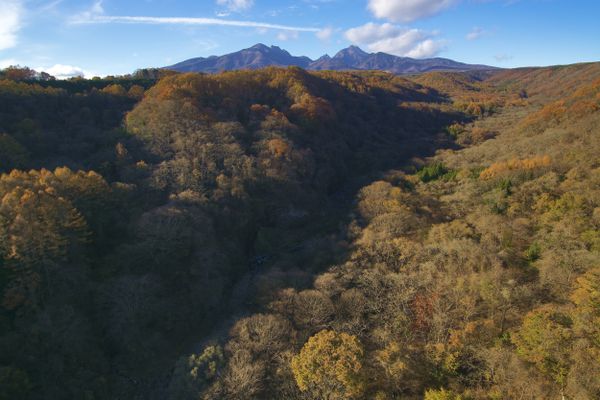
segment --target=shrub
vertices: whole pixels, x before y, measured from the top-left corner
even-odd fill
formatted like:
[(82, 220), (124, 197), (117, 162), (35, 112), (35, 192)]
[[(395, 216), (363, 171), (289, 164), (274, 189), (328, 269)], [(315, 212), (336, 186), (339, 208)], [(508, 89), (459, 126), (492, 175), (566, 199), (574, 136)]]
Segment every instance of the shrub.
[(460, 395), (448, 390), (442, 388), (438, 390), (430, 389), (425, 392), (424, 400), (463, 400), (464, 398)]
[(432, 181), (437, 180), (444, 177), (449, 178), (453, 175), (453, 171), (450, 171), (444, 164), (440, 162), (436, 162), (436, 163), (426, 166), (417, 172), (417, 175), (420, 180), (425, 183)]

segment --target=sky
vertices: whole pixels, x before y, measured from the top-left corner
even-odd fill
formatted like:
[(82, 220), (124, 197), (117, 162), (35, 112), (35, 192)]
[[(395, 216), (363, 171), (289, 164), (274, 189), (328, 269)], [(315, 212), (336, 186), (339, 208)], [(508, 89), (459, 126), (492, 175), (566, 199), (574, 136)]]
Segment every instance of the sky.
[(600, 1), (596, 0), (0, 0), (0, 68), (12, 65), (27, 66), (63, 78), (76, 75), (99, 76), (128, 74), (140, 68), (167, 66), (190, 58), (226, 54), (260, 43), (279, 46), (294, 55), (305, 55), (315, 59), (325, 54), (332, 55), (350, 45), (356, 45), (369, 52), (382, 52), (415, 58), (444, 57), (463, 62), (492, 65), (503, 67), (542, 66), (600, 60)]

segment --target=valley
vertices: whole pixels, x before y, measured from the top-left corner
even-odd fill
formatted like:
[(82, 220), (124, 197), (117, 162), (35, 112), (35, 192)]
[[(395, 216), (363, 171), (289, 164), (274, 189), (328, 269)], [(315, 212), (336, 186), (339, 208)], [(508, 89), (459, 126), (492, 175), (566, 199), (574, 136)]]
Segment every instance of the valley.
[(592, 399), (600, 395), (600, 309), (600, 130), (600, 63), (556, 67), (428, 72), (401, 76), (379, 71), (308, 71), (295, 65), (205, 74), (143, 69), (127, 76), (92, 79), (50, 80), (18, 68), (0, 70), (0, 384), (0, 398), (47, 399), (479, 399)]

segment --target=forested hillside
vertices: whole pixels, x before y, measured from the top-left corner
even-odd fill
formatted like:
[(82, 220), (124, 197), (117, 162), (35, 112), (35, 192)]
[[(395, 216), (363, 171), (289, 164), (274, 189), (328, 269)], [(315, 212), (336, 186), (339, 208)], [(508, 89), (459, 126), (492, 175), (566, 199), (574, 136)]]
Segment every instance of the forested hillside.
[(11, 67), (0, 74), (0, 399), (496, 399), (600, 399), (600, 63), (561, 67), (466, 73), (431, 73), (403, 78), (380, 72), (308, 72), (298, 68), (274, 68), (212, 75), (141, 71), (131, 76), (104, 79), (57, 81)]

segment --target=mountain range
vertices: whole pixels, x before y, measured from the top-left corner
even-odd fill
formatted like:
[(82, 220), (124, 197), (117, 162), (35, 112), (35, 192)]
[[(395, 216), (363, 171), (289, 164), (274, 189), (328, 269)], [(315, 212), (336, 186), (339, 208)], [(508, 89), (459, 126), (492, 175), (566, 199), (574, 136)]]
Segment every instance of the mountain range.
[(268, 46), (259, 43), (249, 48), (221, 56), (202, 57), (189, 59), (165, 68), (181, 72), (196, 72), (215, 73), (223, 71), (243, 69), (257, 69), (270, 66), (296, 66), (310, 70), (380, 70), (398, 74), (407, 74), (434, 71), (462, 71), (496, 69), (492, 66), (467, 64), (444, 58), (415, 59), (407, 57), (400, 57), (385, 53), (368, 53), (356, 46), (351, 46), (338, 52), (334, 57), (325, 55), (315, 60), (305, 56), (293, 56), (287, 51), (277, 46)]

